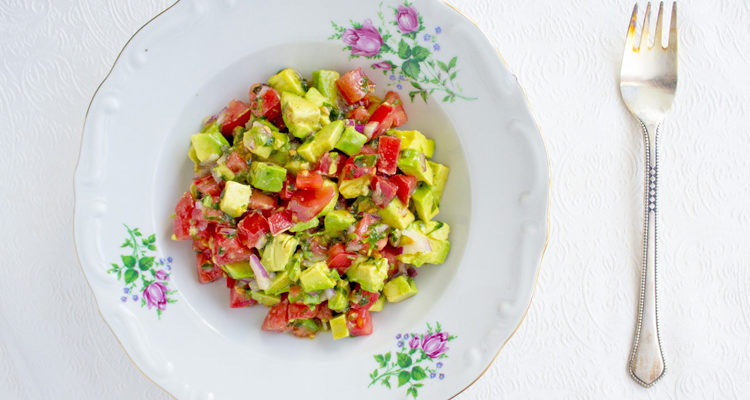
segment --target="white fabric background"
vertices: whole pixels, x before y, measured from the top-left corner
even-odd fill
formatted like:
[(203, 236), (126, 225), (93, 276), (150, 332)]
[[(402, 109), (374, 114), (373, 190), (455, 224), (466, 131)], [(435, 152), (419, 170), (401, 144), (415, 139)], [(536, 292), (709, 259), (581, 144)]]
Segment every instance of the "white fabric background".
[[(452, 4), (476, 21), (502, 54), (526, 90), (548, 146), (552, 177), (551, 236), (535, 295), (526, 320), (485, 375), (459, 399), (599, 399), (604, 398), (665, 399), (746, 398), (750, 390), (750, 244), (750, 55), (750, 3), (743, 1), (680, 1), (680, 91), (662, 133), (660, 262), (662, 330), (668, 370), (664, 379), (648, 391), (632, 383), (626, 368), (633, 332), (641, 244), (642, 147), (637, 124), (620, 102), (618, 86), (619, 63), (632, 0), (546, 2), (539, 0), (452, 0)], [(0, 133), (2, 216), (0, 247), (0, 398), (122, 398), (161, 399), (169, 397), (134, 368), (97, 312), (92, 295), (77, 264), (72, 237), (72, 181), (85, 111), (91, 96), (131, 34), (173, 0), (0, 0)]]

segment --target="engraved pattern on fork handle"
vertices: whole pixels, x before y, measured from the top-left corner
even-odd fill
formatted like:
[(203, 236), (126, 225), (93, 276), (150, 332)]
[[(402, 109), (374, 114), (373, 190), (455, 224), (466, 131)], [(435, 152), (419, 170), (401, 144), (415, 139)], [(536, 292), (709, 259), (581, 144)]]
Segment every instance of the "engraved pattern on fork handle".
[(641, 122), (644, 131), (645, 157), (644, 208), (643, 252), (637, 325), (629, 367), (631, 376), (641, 385), (648, 387), (655, 383), (665, 373), (665, 365), (659, 332), (657, 293), (657, 221), (658, 209), (657, 205), (658, 185), (658, 135), (659, 125), (648, 126)]

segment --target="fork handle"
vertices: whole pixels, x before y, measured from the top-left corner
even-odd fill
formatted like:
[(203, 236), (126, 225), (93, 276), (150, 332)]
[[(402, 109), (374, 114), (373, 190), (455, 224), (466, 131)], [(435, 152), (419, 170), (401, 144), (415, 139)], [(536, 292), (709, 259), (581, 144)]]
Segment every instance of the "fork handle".
[(644, 131), (645, 155), (644, 213), (643, 244), (643, 261), (641, 273), (640, 291), (637, 324), (629, 368), (632, 378), (643, 386), (648, 387), (655, 383), (664, 373), (665, 365), (659, 332), (657, 297), (657, 222), (658, 210), (657, 206), (658, 186), (658, 124), (651, 125), (641, 124)]

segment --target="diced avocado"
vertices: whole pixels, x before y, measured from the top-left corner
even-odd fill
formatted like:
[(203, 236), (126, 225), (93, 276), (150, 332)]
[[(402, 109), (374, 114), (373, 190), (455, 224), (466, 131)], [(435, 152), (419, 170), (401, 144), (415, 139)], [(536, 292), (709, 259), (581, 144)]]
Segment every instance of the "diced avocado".
[(307, 139), (304, 143), (297, 148), (297, 152), (306, 160), (310, 162), (315, 162), (325, 153), (334, 149), (334, 147), (339, 140), (344, 129), (344, 122), (339, 120), (340, 121), (335, 121), (327, 125)]
[(339, 280), (336, 285), (335, 290), (334, 296), (329, 299), (328, 303), (328, 307), (333, 311), (342, 312), (346, 311), (349, 302), (348, 300), (350, 293), (350, 288), (348, 283), (344, 280)]
[(328, 98), (320, 93), (314, 86), (308, 90), (304, 96), (305, 99), (313, 103), (318, 107), (332, 107), (332, 104)]
[(191, 140), (192, 148), (194, 149), (196, 157), (200, 162), (211, 162), (216, 160), (222, 155), (222, 146), (225, 145), (229, 147), (228, 143), (219, 132), (218, 136), (224, 141), (222, 142), (215, 134), (203, 133), (191, 135)]
[(298, 240), (293, 236), (283, 233), (281, 233), (273, 237), (273, 238), (264, 248), (261, 262), (266, 269), (270, 271), (280, 271), (284, 270), (291, 257), (294, 253), (298, 244)]
[(309, 292), (322, 290), (332, 288), (336, 285), (336, 281), (330, 277), (330, 270), (325, 262), (317, 262), (301, 273), (300, 277), (300, 281), (302, 288), (305, 292)]
[(242, 261), (240, 262), (230, 263), (222, 266), (222, 268), (231, 278), (236, 279), (246, 279), (254, 277), (254, 273), (250, 266), (248, 261)]
[(272, 295), (278, 295), (285, 292), (289, 291), (290, 286), (292, 282), (287, 271), (284, 271), (276, 275), (270, 286), (266, 289), (266, 293)]
[(289, 279), (294, 282), (297, 282), (301, 273), (301, 255), (298, 251), (287, 264), (286, 269)]
[(356, 200), (354, 205), (358, 213), (377, 213), (380, 208), (376, 206), (370, 197), (361, 197)]
[(330, 323), (331, 330), (334, 340), (344, 338), (349, 336), (349, 332), (346, 320), (346, 315), (342, 314), (335, 317), (331, 318)]
[(217, 166), (213, 168), (213, 171), (226, 181), (229, 181), (235, 178), (235, 173), (224, 164), (220, 162)]
[(287, 134), (277, 131), (273, 131), (273, 140), (272, 149), (280, 151), (288, 151), (289, 137)]
[(378, 210), (378, 214), (383, 218), (383, 222), (398, 229), (405, 229), (409, 224), (413, 222), (415, 218), (413, 214), (409, 211), (407, 206), (402, 203), (396, 196), (384, 209)]
[(279, 295), (274, 295), (266, 294), (262, 292), (251, 291), (250, 295), (253, 299), (262, 304), (268, 306), (272, 306), (278, 304), (281, 300)]
[(430, 221), (434, 216), (438, 214), (439, 210), (434, 198), (431, 186), (422, 184), (416, 190), (412, 197), (417, 214), (422, 221)]
[(356, 222), (356, 219), (348, 211), (344, 210), (335, 210), (328, 213), (325, 217), (324, 223), (325, 225), (325, 231), (330, 235), (334, 234), (341, 231), (345, 230)]
[(313, 319), (297, 319), (299, 320), (294, 320), (293, 324), (295, 327), (299, 327), (303, 328), (309, 332), (314, 333), (309, 337), (313, 337), (316, 332), (320, 331), (321, 327), (321, 323)]
[(383, 257), (378, 259), (362, 259), (358, 260), (347, 270), (346, 274), (350, 281), (359, 283), (363, 289), (372, 292), (377, 292), (381, 291), (388, 272), (389, 266), (388, 261)]
[(358, 132), (352, 126), (347, 126), (344, 130), (339, 140), (335, 145), (336, 149), (340, 150), (350, 156), (351, 156), (359, 152), (367, 140), (366, 136)]
[(425, 149), (424, 150), (425, 155), (427, 158), (431, 158), (434, 154), (435, 148), (435, 141), (431, 139), (427, 139), (427, 145)]
[(312, 292), (308, 293), (309, 292), (300, 291), (296, 297), (289, 296), (289, 301), (295, 303), (300, 303), (308, 305), (314, 305), (319, 304), (326, 300), (326, 298), (323, 291), (316, 292)]
[(397, 258), (401, 261), (408, 264), (412, 264), (418, 267), (426, 263), (433, 264), (442, 264), (446, 259), (450, 249), (450, 242), (447, 240), (441, 240), (430, 238), (428, 238), (432, 250), (428, 253), (404, 254), (399, 255)]
[(339, 73), (335, 71), (325, 70), (317, 70), (312, 72), (312, 84), (318, 91), (329, 99), (332, 104), (336, 104), (338, 91), (336, 86), (336, 82), (340, 77)]
[(421, 133), (415, 130), (407, 131), (403, 131), (395, 129), (391, 129), (387, 132), (401, 139), (401, 150), (408, 149), (412, 149), (417, 151), (426, 155), (429, 153), (429, 157), (431, 157), (434, 150), (434, 143), (430, 145), (427, 138)]
[(197, 156), (196, 151), (192, 143), (188, 152), (188, 156), (190, 160), (194, 162), (196, 164), (200, 163), (200, 161)]
[(304, 96), (305, 92), (303, 86), (301, 77), (295, 70), (288, 68), (281, 71), (269, 79), (268, 84), (280, 93), (287, 92), (300, 96)]
[(287, 170), (290, 168), (286, 168), (286, 165), (289, 160), (288, 150), (279, 150), (277, 151), (273, 151), (269, 157), (268, 157), (267, 161), (273, 163), (280, 165), (284, 165)]
[(354, 198), (360, 196), (365, 196), (369, 195), (370, 191), (370, 185), (371, 179), (369, 175), (365, 175), (358, 178), (347, 180), (339, 181), (339, 191), (343, 197), (349, 199)]
[(382, 295), (378, 297), (378, 298), (371, 306), (369, 309), (370, 312), (379, 312), (383, 309), (386, 299), (384, 295)]
[(447, 240), (450, 232), (450, 228), (448, 224), (443, 222), (435, 221), (424, 222), (422, 221), (416, 221), (409, 225), (408, 229), (413, 229), (431, 238), (439, 240)]
[(321, 128), (320, 127), (320, 110), (315, 104), (297, 95), (287, 92), (282, 92), (281, 97), (282, 117), (289, 130), (295, 137), (304, 138)]
[(399, 169), (401, 169), (406, 174), (414, 176), (419, 180), (431, 185), (433, 180), (433, 174), (430, 166), (427, 162), (424, 154), (412, 149), (407, 149), (400, 152), (397, 164)]
[(449, 173), (449, 168), (442, 164), (437, 163), (430, 161), (426, 162), (430, 167), (432, 171), (433, 175), (432, 190), (436, 204), (439, 205), (445, 185), (447, 181)]
[(302, 170), (309, 170), (313, 167), (311, 163), (304, 160), (298, 156), (293, 156), (285, 165), (284, 163), (284, 168), (292, 172), (292, 173), (296, 173)]
[(264, 159), (268, 158), (273, 150), (274, 138), (274, 133), (271, 128), (264, 124), (254, 120), (250, 129), (244, 133), (243, 142), (245, 148), (254, 154)]
[(227, 181), (223, 193), (220, 203), (220, 209), (228, 215), (234, 218), (240, 217), (247, 209), (252, 190), (250, 186), (233, 181)]
[[(320, 171), (325, 175), (333, 176), (336, 175), (338, 163), (339, 161), (339, 157), (344, 157), (344, 156), (337, 152), (333, 151), (332, 152), (328, 152), (327, 155), (331, 161), (327, 171)], [(326, 155), (322, 156), (323, 157)]]
[(332, 187), (334, 195), (329, 202), (316, 216), (316, 217), (320, 218), (324, 217), (335, 208), (338, 201), (338, 197), (339, 195), (338, 191), (338, 187), (336, 183), (328, 179), (324, 179), (323, 183), (323, 187)]
[(319, 219), (317, 218), (312, 218), (311, 220), (304, 222), (300, 222), (295, 225), (291, 228), (290, 227), (290, 232), (299, 232), (307, 230), (313, 228), (317, 227), (319, 224)]
[(251, 164), (251, 169), (250, 173), (252, 186), (253, 186), (259, 189), (271, 192), (280, 192), (283, 187), (283, 184), (286, 178), (286, 169), (277, 165), (265, 162), (255, 162)]
[(417, 293), (417, 289), (414, 280), (403, 275), (401, 275), (391, 280), (384, 285), (383, 292), (388, 301), (392, 303), (399, 302), (413, 296)]

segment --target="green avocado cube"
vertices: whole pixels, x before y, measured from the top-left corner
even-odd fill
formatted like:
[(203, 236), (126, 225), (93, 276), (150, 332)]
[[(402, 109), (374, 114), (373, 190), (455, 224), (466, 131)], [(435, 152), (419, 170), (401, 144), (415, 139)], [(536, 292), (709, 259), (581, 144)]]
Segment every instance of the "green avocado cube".
[(370, 191), (370, 184), (371, 180), (369, 175), (365, 175), (358, 178), (348, 180), (344, 180), (339, 182), (339, 191), (342, 196), (347, 199), (354, 198), (360, 196), (365, 196), (369, 195)]
[(315, 87), (312, 87), (305, 93), (304, 98), (314, 104), (318, 107), (328, 107), (332, 106), (328, 98), (320, 93)]
[(264, 247), (261, 262), (266, 269), (270, 271), (280, 271), (284, 270), (295, 251), (298, 245), (298, 240), (293, 236), (283, 233), (277, 235)]
[(398, 168), (406, 174), (414, 176), (419, 180), (431, 185), (433, 180), (433, 174), (430, 166), (427, 162), (424, 154), (412, 149), (407, 149), (400, 152), (397, 164)]
[(427, 145), (425, 149), (424, 150), (425, 156), (428, 158), (432, 158), (434, 154), (435, 148), (435, 141), (431, 139), (427, 139)]
[(330, 235), (333, 235), (337, 233), (345, 230), (356, 222), (356, 219), (348, 211), (344, 210), (335, 210), (328, 213), (325, 217), (324, 223), (325, 227), (325, 232)]
[(408, 225), (414, 221), (415, 217), (409, 210), (407, 206), (402, 203), (396, 196), (385, 208), (378, 210), (378, 213), (386, 224), (398, 229), (405, 229)]
[(284, 166), (284, 168), (296, 174), (300, 171), (304, 170), (308, 170), (312, 169), (313, 165), (309, 162), (303, 159), (299, 155), (291, 156)]
[(349, 336), (349, 332), (348, 328), (345, 313), (337, 316), (330, 319), (329, 321), (333, 338), (335, 340), (347, 337)]
[(434, 143), (430, 145), (427, 138), (421, 133), (415, 130), (405, 131), (394, 129), (389, 129), (388, 133), (401, 139), (401, 150), (408, 149), (412, 149), (417, 151), (426, 155), (429, 153), (429, 157), (431, 157), (434, 150)]
[(212, 169), (215, 173), (219, 175), (223, 180), (228, 181), (229, 181), (235, 178), (235, 173), (224, 164), (222, 163), (218, 163), (217, 166)]
[(301, 273), (301, 261), (302, 257), (301, 252), (297, 252), (287, 264), (286, 269), (289, 279), (293, 282), (297, 282)]
[(191, 145), (188, 152), (188, 156), (190, 160), (194, 162), (194, 164), (196, 164), (200, 163), (200, 161), (197, 157), (197, 154), (195, 148), (191, 142)]
[(300, 232), (313, 228), (317, 227), (319, 224), (319, 219), (317, 218), (313, 218), (308, 221), (304, 222), (300, 222), (290, 228), (290, 232)]
[(234, 218), (240, 217), (247, 209), (252, 190), (250, 186), (233, 181), (228, 181), (225, 186), (220, 203), (220, 209), (228, 215)]
[(281, 293), (288, 292), (291, 285), (293, 281), (289, 278), (289, 274), (286, 270), (278, 274), (277, 274), (266, 291), (267, 294), (274, 295), (280, 295)]
[(314, 264), (300, 274), (300, 282), (303, 290), (306, 292), (318, 291), (332, 288), (336, 285), (336, 281), (330, 276), (330, 270), (325, 262), (321, 261)]
[(332, 104), (336, 104), (338, 92), (336, 85), (336, 81), (340, 78), (340, 74), (336, 71), (324, 70), (317, 70), (312, 72), (312, 84), (320, 93), (328, 98)]
[(433, 192), (430, 185), (425, 185), (423, 184), (418, 187), (412, 197), (417, 214), (422, 221), (429, 221), (438, 214), (439, 210), (434, 198)]
[(271, 192), (280, 192), (283, 187), (283, 184), (286, 178), (286, 169), (271, 163), (265, 162), (255, 162), (251, 164), (250, 178), (252, 186), (253, 186), (259, 189)]
[(242, 261), (240, 262), (230, 263), (226, 264), (221, 267), (231, 278), (236, 279), (248, 279), (254, 277), (254, 272), (250, 266), (248, 261)]
[(436, 221), (430, 221), (426, 222), (420, 221), (416, 221), (409, 225), (408, 229), (412, 229), (425, 235), (432, 239), (441, 240), (447, 240), (450, 232), (450, 227), (447, 223)]
[(437, 163), (430, 161), (426, 162), (430, 167), (432, 171), (433, 175), (432, 190), (436, 204), (439, 205), (442, 195), (444, 189), (448, 178), (449, 172), (449, 168), (442, 164)]
[(277, 151), (287, 152), (289, 147), (289, 136), (285, 133), (277, 131), (273, 131), (273, 141), (272, 148)]
[(349, 303), (348, 299), (350, 294), (350, 288), (348, 282), (344, 280), (339, 280), (336, 285), (335, 290), (335, 294), (330, 298), (328, 302), (328, 306), (331, 310), (339, 312), (344, 312), (347, 308)]
[(389, 266), (388, 261), (383, 257), (378, 259), (361, 259), (357, 261), (347, 270), (346, 274), (350, 281), (357, 282), (365, 290), (372, 292), (378, 292), (382, 290), (384, 282), (387, 277)]
[(300, 96), (287, 92), (282, 92), (281, 98), (282, 117), (290, 133), (299, 138), (304, 138), (321, 128), (320, 119), (321, 115), (318, 107), (313, 103)]
[(327, 125), (307, 139), (304, 143), (297, 148), (297, 152), (306, 160), (310, 162), (316, 162), (325, 153), (334, 149), (334, 147), (339, 140), (344, 129), (344, 122), (339, 120), (340, 121), (335, 121)]
[(391, 280), (384, 285), (383, 292), (388, 301), (389, 302), (394, 303), (402, 301), (413, 296), (418, 293), (414, 280), (403, 275), (401, 275)]
[(305, 92), (303, 86), (301, 76), (294, 70), (290, 68), (286, 68), (270, 78), (268, 82), (270, 86), (280, 93), (287, 92), (300, 96), (304, 96)]
[(367, 142), (367, 137), (364, 135), (359, 133), (352, 126), (347, 126), (335, 146), (336, 149), (340, 150), (346, 154), (351, 156), (359, 152), (364, 144)]
[(270, 307), (271, 306), (278, 304), (281, 300), (279, 295), (272, 295), (261, 292), (251, 291), (251, 297), (259, 303)]
[(384, 295), (382, 295), (378, 297), (378, 298), (371, 306), (369, 309), (370, 312), (379, 312), (383, 309), (386, 299)]
[(221, 155), (223, 146), (229, 147), (228, 143), (219, 132), (218, 135), (223, 141), (218, 138), (216, 134), (210, 133), (199, 133), (191, 136), (191, 145), (194, 150), (196, 158), (201, 162), (211, 162), (217, 160)]
[(273, 150), (274, 138), (274, 132), (265, 124), (255, 121), (254, 121), (250, 129), (243, 134), (243, 144), (250, 152), (264, 159), (268, 158)]
[(405, 254), (398, 255), (398, 260), (408, 264), (412, 264), (418, 267), (426, 263), (433, 264), (442, 264), (447, 257), (450, 249), (450, 242), (447, 240), (440, 240), (427, 237), (431, 247), (431, 251), (427, 253)]

